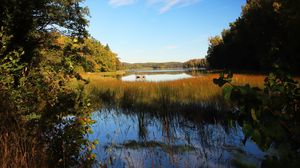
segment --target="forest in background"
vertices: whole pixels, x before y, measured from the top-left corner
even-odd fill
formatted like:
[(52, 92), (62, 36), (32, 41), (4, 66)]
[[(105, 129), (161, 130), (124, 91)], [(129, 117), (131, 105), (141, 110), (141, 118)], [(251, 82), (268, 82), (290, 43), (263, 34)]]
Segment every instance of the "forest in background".
[(192, 59), (185, 62), (172, 62), (154, 63), (151, 62), (147, 63), (125, 63), (127, 62), (122, 63), (125, 69), (133, 70), (136, 69), (172, 69), (191, 68), (207, 68), (208, 66), (206, 59)]
[(175, 69), (182, 68), (183, 66), (181, 62), (172, 62), (156, 63), (152, 62), (146, 63), (128, 63), (124, 62), (123, 65), (125, 69), (133, 70), (136, 69), (152, 69), (150, 70), (155, 69)]

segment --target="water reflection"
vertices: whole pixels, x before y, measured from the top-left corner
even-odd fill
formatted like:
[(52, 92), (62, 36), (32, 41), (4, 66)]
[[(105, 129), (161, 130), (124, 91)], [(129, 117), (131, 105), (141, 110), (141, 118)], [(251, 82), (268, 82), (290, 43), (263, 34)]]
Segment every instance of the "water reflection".
[[(181, 79), (190, 78), (197, 76), (201, 76), (205, 74), (205, 69), (161, 69), (159, 70), (134, 70), (128, 71), (126, 75), (121, 77), (120, 79), (124, 81), (149, 81), (156, 82), (165, 81), (169, 81)], [(141, 76), (141, 75), (146, 77), (141, 80), (140, 78), (136, 78), (139, 76)]]
[(236, 162), (250, 163), (255, 166), (259, 166), (264, 153), (260, 151), (254, 143), (250, 140), (243, 144), (244, 136), (240, 127), (234, 122), (221, 121), (211, 120), (205, 121), (201, 118), (190, 118), (178, 113), (168, 114), (164, 113), (160, 115), (140, 111), (136, 112), (128, 110), (114, 109), (103, 109), (94, 113), (93, 117), (97, 122), (92, 127), (94, 133), (89, 135), (89, 140), (100, 140), (95, 150), (99, 164), (106, 165), (113, 167), (230, 167), (235, 166)]
[[(147, 75), (143, 75), (146, 77), (141, 80), (156, 82), (163, 81), (179, 80), (177, 79), (191, 78), (192, 76), (185, 73), (181, 73), (179, 74), (157, 74)], [(137, 79), (137, 75), (127, 75), (129, 76), (125, 76), (121, 78), (124, 81), (136, 81), (140, 79)]]

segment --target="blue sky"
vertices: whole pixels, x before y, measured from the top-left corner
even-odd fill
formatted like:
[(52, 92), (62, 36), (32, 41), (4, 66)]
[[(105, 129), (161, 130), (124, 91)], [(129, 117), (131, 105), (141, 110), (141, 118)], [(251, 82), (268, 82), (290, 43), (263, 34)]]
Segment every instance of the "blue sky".
[(176, 61), (183, 62), (193, 58), (203, 58), (206, 54), (208, 46), (208, 38), (212, 36), (217, 35), (240, 15), (241, 11), (241, 6), (244, 5), (246, 0), (86, 0), (85, 5), (89, 7), (90, 11), (90, 16), (89, 33), (103, 44), (108, 43), (111, 49), (117, 53), (122, 62), (159, 62)]

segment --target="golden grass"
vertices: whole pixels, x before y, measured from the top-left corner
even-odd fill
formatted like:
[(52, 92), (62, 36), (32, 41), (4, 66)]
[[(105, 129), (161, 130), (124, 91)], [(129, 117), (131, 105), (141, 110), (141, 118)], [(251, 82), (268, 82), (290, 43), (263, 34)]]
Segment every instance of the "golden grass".
[(127, 72), (124, 71), (117, 71), (113, 72), (103, 72), (89, 73), (90, 72), (84, 73), (79, 74), (84, 78), (96, 78), (106, 76), (110, 76), (123, 75)]
[[(89, 79), (91, 83), (87, 86), (87, 90), (90, 95), (97, 95), (102, 101), (106, 101), (111, 102), (111, 101), (124, 102), (128, 104), (146, 104), (150, 102), (156, 102), (157, 104), (180, 103), (186, 104), (189, 103), (214, 102), (222, 100), (222, 89), (213, 83), (213, 79), (220, 76), (217, 74), (210, 74), (203, 76), (173, 81), (161, 82), (155, 82), (137, 81), (131, 82), (127, 81), (123, 81), (112, 78), (107, 78), (96, 76), (90, 74), (88, 75), (82, 75), (84, 79)], [(252, 86), (263, 87), (263, 83), (265, 76), (261, 75), (248, 75), (238, 74), (233, 77), (233, 84), (243, 85), (247, 83)]]
[[(212, 83), (213, 79), (220, 76), (217, 74), (211, 74), (193, 78), (164, 82), (147, 82), (143, 81), (135, 82), (128, 82), (122, 81), (112, 78), (103, 77), (96, 73), (90, 73), (88, 74), (82, 74), (82, 77), (91, 81), (87, 86), (87, 92), (93, 97), (94, 95), (94, 101), (103, 101), (106, 103), (120, 103), (121, 105), (129, 107), (136, 104), (149, 105), (161, 107), (163, 105), (186, 104), (205, 103), (222, 101), (222, 89)], [(11, 129), (15, 132), (7, 131), (1, 127), (0, 142), (0, 167), (45, 167), (47, 158), (43, 150), (39, 145), (37, 139), (28, 138), (22, 129)], [(263, 85), (264, 76), (260, 75), (248, 75), (236, 74), (233, 79), (233, 83), (241, 85), (248, 83), (252, 86), (262, 87)], [(72, 81), (72, 86), (78, 85), (77, 81)]]
[(41, 149), (36, 139), (32, 138), (28, 138), (24, 132), (24, 130), (18, 129), (14, 129), (13, 131), (7, 132), (5, 131), (1, 132), (0, 139), (0, 167), (6, 168), (11, 167), (33, 168), (38, 167), (45, 167), (46, 164), (47, 166), (46, 159), (47, 155), (44, 153), (43, 149)]

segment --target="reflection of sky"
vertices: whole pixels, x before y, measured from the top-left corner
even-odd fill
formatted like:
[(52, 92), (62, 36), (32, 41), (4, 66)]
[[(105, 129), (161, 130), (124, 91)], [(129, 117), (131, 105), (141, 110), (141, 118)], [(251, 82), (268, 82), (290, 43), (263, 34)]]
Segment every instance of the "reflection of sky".
[[(186, 167), (187, 164), (191, 167), (207, 166), (208, 167), (230, 167), (232, 158), (238, 158), (244, 161), (253, 163), (257, 166), (259, 166), (260, 161), (264, 154), (258, 148), (251, 140), (247, 141), (246, 146), (242, 145), (241, 141), (244, 137), (241, 128), (237, 126), (233, 127), (228, 130), (219, 124), (197, 124), (189, 122), (184, 119), (180, 119), (180, 123), (178, 123), (179, 120), (170, 121), (167, 126), (159, 119), (150, 117), (145, 114), (144, 125), (147, 131), (146, 138), (142, 140), (139, 136), (138, 114), (126, 115), (119, 111), (113, 110), (102, 110), (93, 114), (93, 119), (97, 121), (92, 127), (94, 133), (89, 135), (89, 140), (98, 140), (99, 144), (94, 152), (96, 153), (98, 161), (107, 161), (111, 155), (115, 164), (111, 167), (126, 167), (130, 166), (137, 167), (151, 167), (152, 163), (155, 167), (159, 166), (166, 167)], [(193, 146), (196, 150), (176, 153), (177, 152), (165, 150), (159, 147), (129, 148), (117, 148), (109, 147), (110, 144), (121, 144), (127, 142), (133, 140), (137, 142), (154, 141), (168, 145), (186, 145)]]
[(184, 69), (180, 68), (178, 69), (158, 69), (144, 70), (142, 69), (130, 70), (128, 72), (145, 73), (157, 73), (172, 72), (183, 72), (188, 70), (190, 69)]
[[(181, 73), (179, 74), (159, 74), (147, 75), (143, 75), (145, 76), (145, 80), (148, 81), (158, 82), (161, 81), (169, 81), (181, 79), (187, 78), (191, 78), (192, 76), (185, 73)], [(123, 82), (124, 81), (138, 81), (139, 79), (138, 80), (136, 79), (136, 75), (130, 75), (122, 77)]]

